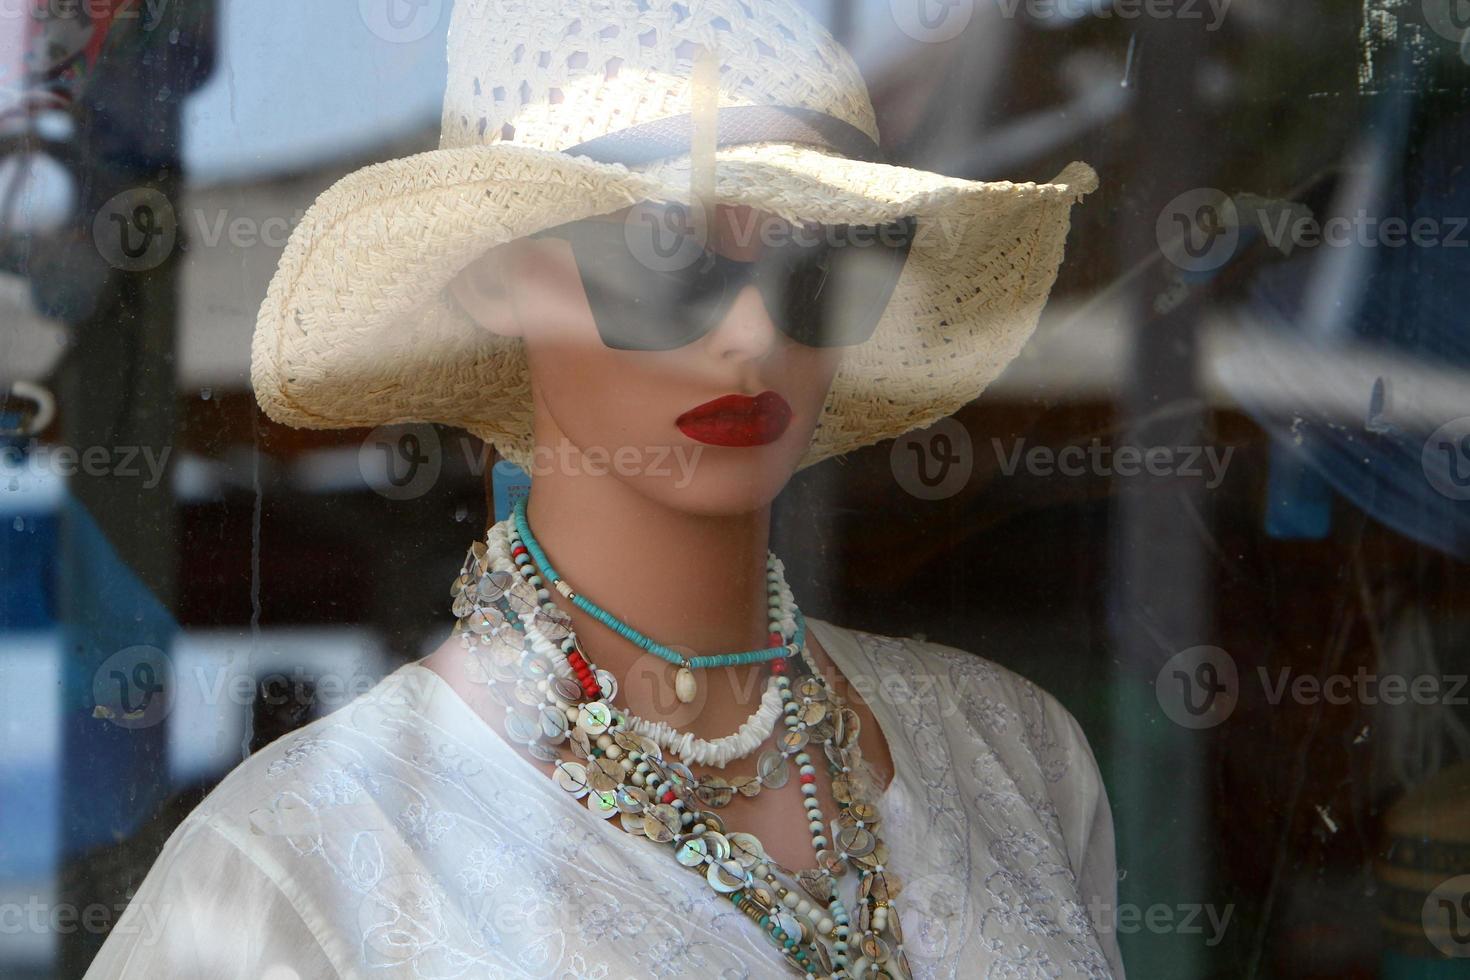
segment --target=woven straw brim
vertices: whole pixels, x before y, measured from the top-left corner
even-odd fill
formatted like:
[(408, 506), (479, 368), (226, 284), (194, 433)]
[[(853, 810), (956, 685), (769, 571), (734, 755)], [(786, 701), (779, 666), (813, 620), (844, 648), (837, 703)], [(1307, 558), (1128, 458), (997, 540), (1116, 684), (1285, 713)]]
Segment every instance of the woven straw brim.
[[(318, 198), (291, 236), (260, 311), (252, 347), (252, 380), (258, 401), (272, 419), (298, 428), (348, 428), (414, 421), (442, 422), (471, 431), (523, 466), (530, 460), (532, 403), (522, 343), (490, 334), (472, 323), (447, 296), (446, 283), (487, 249), (538, 230), (645, 201), (688, 201), (687, 161), (637, 171), (509, 143), (434, 151), (370, 166), (342, 178)], [(1062, 259), (1072, 204), (1098, 185), (1092, 168), (1075, 162), (1046, 184), (965, 181), (898, 167), (847, 160), (790, 145), (760, 144), (720, 150), (716, 172), (718, 201), (760, 208), (794, 221), (873, 224), (916, 215), (921, 230), (898, 286), (872, 340), (846, 351), (803, 466), (928, 424), (974, 399), (1017, 353), (1033, 331)]]

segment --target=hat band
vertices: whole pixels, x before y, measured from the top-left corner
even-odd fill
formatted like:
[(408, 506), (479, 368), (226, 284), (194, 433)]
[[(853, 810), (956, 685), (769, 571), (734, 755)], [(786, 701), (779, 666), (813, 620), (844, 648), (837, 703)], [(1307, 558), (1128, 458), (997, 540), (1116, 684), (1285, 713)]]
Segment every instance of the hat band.
[[(880, 148), (866, 133), (846, 121), (816, 110), (792, 107), (766, 106), (731, 106), (717, 111), (716, 147), (776, 142), (814, 147), (851, 159), (869, 162), (884, 162)], [(596, 162), (636, 166), (690, 153), (694, 122), (690, 114), (681, 114), (615, 131), (563, 150), (566, 154), (585, 157)]]

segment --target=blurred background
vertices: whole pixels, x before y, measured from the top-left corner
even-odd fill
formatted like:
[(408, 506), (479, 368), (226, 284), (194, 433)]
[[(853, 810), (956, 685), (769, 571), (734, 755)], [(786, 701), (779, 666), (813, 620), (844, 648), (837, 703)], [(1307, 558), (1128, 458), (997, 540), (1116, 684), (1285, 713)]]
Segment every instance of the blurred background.
[[(1048, 688), (1080, 719), (1101, 764), (1118, 828), (1119, 937), (1132, 978), (1470, 978), (1470, 219), (1470, 3), (1444, 0), (807, 0), (863, 68), (894, 161), (971, 179), (1047, 180), (1074, 158), (1096, 166), (1102, 186), (1078, 208), (1058, 286), (1033, 343), (1000, 381), (952, 421), (801, 472), (778, 505), (776, 548), (808, 613), (854, 628), (945, 642), (1002, 663)], [(249, 387), (249, 344), (256, 311), (286, 238), (316, 194), (353, 168), (437, 146), (449, 0), (9, 0), (0, 10), (0, 976), (79, 977), (174, 825), (249, 752), (352, 699), (385, 673), (439, 645), (453, 623), (444, 588), (494, 509), (483, 488), (494, 455), (463, 432), (423, 425), (330, 434), (283, 429), (259, 414)]]

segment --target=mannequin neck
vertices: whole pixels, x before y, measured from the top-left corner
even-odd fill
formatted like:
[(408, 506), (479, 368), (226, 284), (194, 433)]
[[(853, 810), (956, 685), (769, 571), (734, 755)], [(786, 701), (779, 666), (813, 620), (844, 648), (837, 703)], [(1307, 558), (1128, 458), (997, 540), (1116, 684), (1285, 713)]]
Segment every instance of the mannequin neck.
[[(726, 516), (685, 512), (648, 496), (611, 473), (591, 474), (581, 467), (549, 467), (533, 476), (526, 514), (530, 529), (559, 575), (575, 590), (641, 633), (691, 656), (734, 652), (766, 646), (768, 631), (766, 564), (770, 529), (770, 506)], [(618, 700), (642, 717), (663, 719), (701, 735), (720, 735), (734, 729), (761, 699), (765, 674), (762, 665), (699, 670), (698, 677), (705, 694), (695, 712), (672, 699), (674, 669), (589, 615), (553, 590), (551, 599), (570, 614), (583, 649), (599, 667), (611, 671), (621, 686)]]

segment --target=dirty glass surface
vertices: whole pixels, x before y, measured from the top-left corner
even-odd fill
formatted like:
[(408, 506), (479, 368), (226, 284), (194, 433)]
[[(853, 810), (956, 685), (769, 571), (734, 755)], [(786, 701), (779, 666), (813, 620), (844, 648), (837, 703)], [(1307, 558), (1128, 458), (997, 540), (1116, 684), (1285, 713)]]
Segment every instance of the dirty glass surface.
[[(772, 542), (804, 611), (850, 628), (944, 643), (1005, 666), (1050, 692), (1076, 717), (1097, 759), (1116, 827), (1117, 902), (1087, 910), (1098, 927), (1115, 930), (1130, 977), (1175, 979), (1470, 978), (1470, 301), (1470, 6), (1460, 0), (806, 0), (800, 5), (853, 54), (870, 94), (891, 162), (971, 181), (1044, 181), (1075, 160), (1095, 167), (1100, 187), (1074, 207), (1059, 276), (1032, 339), (981, 397), (932, 425), (800, 470), (774, 505)], [(439, 646), (455, 625), (445, 589), (467, 548), (507, 507), (517, 474), (465, 429), (429, 421), (335, 430), (292, 429), (262, 414), (251, 388), (251, 331), (285, 244), (317, 195), (359, 167), (438, 148), (450, 0), (9, 0), (0, 6), (0, 976), (80, 977), (175, 827), (241, 761)]]

